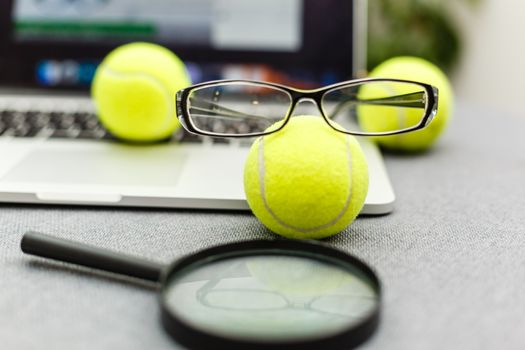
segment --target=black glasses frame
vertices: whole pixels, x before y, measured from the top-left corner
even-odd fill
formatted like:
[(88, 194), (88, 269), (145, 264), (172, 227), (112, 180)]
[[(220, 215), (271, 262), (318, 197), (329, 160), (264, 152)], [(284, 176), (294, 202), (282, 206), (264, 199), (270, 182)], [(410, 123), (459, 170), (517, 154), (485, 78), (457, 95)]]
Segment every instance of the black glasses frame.
[[(438, 89), (429, 84), (408, 80), (398, 79), (376, 78), (366, 78), (346, 81), (320, 88), (311, 90), (306, 90), (298, 89), (279, 84), (266, 82), (247, 80), (219, 80), (201, 83), (179, 90), (176, 94), (176, 106), (177, 116), (183, 127), (190, 133), (206, 136), (227, 138), (240, 138), (264, 136), (277, 132), (283, 129), (289, 121), (297, 105), (300, 101), (307, 100), (313, 101), (316, 105), (323, 118), (331, 128), (339, 132), (351, 135), (360, 136), (385, 136), (405, 133), (421, 129), (427, 126), (432, 120), (437, 113), (438, 101)], [(376, 133), (372, 133), (353, 131), (344, 131), (335, 127), (330, 121), (322, 106), (323, 97), (334, 90), (374, 82), (389, 82), (408, 83), (422, 87), (426, 94), (426, 104), (424, 114), (420, 121), (417, 125), (400, 130)], [(290, 98), (290, 105), (281, 125), (274, 130), (254, 133), (241, 134), (221, 133), (212, 132), (199, 129), (193, 122), (189, 110), (189, 98), (192, 91), (203, 88), (218, 85), (236, 84), (239, 83), (270, 87), (286, 93)]]

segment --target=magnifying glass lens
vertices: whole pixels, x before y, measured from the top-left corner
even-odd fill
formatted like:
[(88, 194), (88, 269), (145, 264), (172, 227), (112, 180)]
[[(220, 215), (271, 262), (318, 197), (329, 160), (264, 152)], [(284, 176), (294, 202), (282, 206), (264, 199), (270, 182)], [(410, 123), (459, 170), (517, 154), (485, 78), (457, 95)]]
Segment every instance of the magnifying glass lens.
[(266, 343), (306, 341), (343, 332), (358, 325), (377, 310), (379, 301), (376, 283), (357, 267), (326, 256), (307, 253), (301, 254), (282, 251), (270, 254), (251, 252), (240, 255), (220, 255), (202, 262), (191, 265), (167, 278), (163, 296), (166, 310), (182, 322), (202, 332), (226, 338), (252, 342)]

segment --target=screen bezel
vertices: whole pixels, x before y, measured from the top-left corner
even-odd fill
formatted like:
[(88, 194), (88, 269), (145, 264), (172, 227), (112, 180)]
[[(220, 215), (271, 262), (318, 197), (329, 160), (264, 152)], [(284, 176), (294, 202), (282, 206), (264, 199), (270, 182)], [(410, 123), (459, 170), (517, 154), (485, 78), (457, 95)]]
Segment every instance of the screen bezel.
[[(296, 52), (214, 50), (184, 46), (177, 46), (161, 43), (176, 52), (183, 60), (199, 63), (205, 62), (222, 64), (233, 63), (241, 63), (266, 64), (283, 70), (296, 69), (304, 69), (315, 72), (320, 70), (324, 67), (328, 67), (346, 78), (351, 78), (357, 75), (356, 59), (354, 53), (356, 42), (356, 15), (355, 6), (360, 0), (349, 1), (345, 0), (303, 0), (303, 15), (302, 32), (304, 43), (300, 51)], [(6, 54), (0, 54), (0, 85), (4, 85), (37, 88), (45, 88), (36, 84), (35, 75), (35, 63), (43, 59), (58, 59), (77, 58), (99, 60), (115, 47), (121, 44), (74, 44), (35, 42), (17, 43), (12, 40), (12, 13), (14, 0), (0, 1), (0, 51)], [(333, 33), (324, 33), (316, 31), (328, 20), (344, 27), (336, 33), (332, 26)], [(323, 47), (321, 56), (314, 45), (321, 42)], [(58, 89), (51, 86), (44, 89)], [(78, 87), (81, 91), (87, 87)], [(330, 56), (323, 52), (331, 52)], [(263, 62), (260, 57), (265, 57)], [(333, 39), (327, 40), (327, 36)]]

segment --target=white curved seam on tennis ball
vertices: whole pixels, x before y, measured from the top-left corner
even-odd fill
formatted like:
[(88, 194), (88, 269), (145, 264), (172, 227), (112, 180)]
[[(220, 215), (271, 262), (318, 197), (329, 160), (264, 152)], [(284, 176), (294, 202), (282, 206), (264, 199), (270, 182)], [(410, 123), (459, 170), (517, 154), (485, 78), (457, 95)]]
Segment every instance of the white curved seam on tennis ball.
[(170, 117), (175, 113), (174, 106), (169, 102), (171, 99), (170, 94), (168, 90), (159, 79), (146, 73), (140, 72), (128, 72), (124, 73), (116, 71), (106, 66), (103, 66), (102, 69), (109, 74), (121, 79), (126, 78), (130, 75), (139, 76), (151, 81), (153, 84), (158, 86), (163, 92), (165, 97), (165, 101), (167, 101), (168, 109), (167, 114), (164, 119), (164, 123), (162, 127), (163, 128), (159, 127), (160, 130), (163, 130), (166, 125), (170, 122)]
[(266, 209), (277, 222), (286, 228), (295, 230), (303, 233), (307, 233), (327, 228), (336, 224), (347, 211), (351, 203), (352, 191), (352, 161), (351, 150), (349, 141), (349, 137), (345, 138), (347, 150), (349, 177), (349, 192), (344, 207), (334, 219), (325, 224), (308, 228), (303, 228), (288, 224), (278, 217), (270, 207), (267, 201), (264, 178), (265, 178), (264, 146), (264, 138), (260, 139), (258, 150), (258, 166), (260, 190), (264, 205)]

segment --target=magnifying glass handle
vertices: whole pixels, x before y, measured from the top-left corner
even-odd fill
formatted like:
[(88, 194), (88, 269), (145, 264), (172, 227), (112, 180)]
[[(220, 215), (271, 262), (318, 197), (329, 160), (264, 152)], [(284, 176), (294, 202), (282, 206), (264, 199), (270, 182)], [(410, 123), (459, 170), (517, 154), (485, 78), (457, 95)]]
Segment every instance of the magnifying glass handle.
[(164, 266), (157, 263), (126, 255), (68, 240), (54, 237), (41, 233), (30, 231), (24, 234), (21, 243), (21, 248), (24, 253), (89, 267), (119, 274), (138, 278), (158, 283)]

